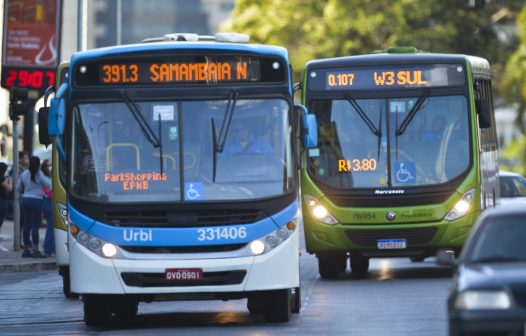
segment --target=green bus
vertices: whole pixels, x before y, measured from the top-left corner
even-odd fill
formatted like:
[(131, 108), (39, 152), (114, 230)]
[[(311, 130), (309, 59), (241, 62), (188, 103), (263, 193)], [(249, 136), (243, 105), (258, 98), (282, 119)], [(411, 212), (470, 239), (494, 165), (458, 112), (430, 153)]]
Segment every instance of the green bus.
[(365, 55), (313, 60), (304, 67), (302, 98), (310, 113), (316, 115), (318, 131), (318, 147), (304, 150), (301, 184), (302, 207), (307, 251), (317, 255), (320, 275), (324, 278), (333, 278), (346, 270), (348, 258), (352, 272), (360, 274), (368, 271), (370, 257), (408, 257), (417, 262), (435, 254), (438, 249), (450, 249), (459, 252), (474, 222), (484, 208), (495, 205), (499, 196), (497, 159), (498, 149), (492, 99), (490, 65), (486, 59), (466, 55), (426, 53), (411, 47), (395, 47)]
[[(53, 146), (52, 155), (52, 188), (53, 192), (52, 203), (52, 215), (54, 227), (56, 262), (59, 272), (63, 280), (63, 291), (65, 296), (69, 298), (78, 296), (70, 291), (69, 260), (69, 254), (67, 242), (67, 204), (66, 199), (64, 167), (60, 162), (56, 146)], [(47, 89), (46, 98), (52, 93), (57, 92), (61, 84), (67, 81), (69, 66), (69, 62), (62, 62), (57, 68), (55, 85)], [(43, 133), (39, 132), (40, 143), (46, 146), (54, 142), (48, 137), (46, 132)], [(39, 115), (39, 122), (47, 123), (47, 107)], [(40, 130), (44, 129), (40, 127)]]

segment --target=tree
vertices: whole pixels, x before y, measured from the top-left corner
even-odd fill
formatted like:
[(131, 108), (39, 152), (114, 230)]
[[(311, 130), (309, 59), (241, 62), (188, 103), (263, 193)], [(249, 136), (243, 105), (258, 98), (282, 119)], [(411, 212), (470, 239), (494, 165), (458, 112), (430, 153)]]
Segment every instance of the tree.
[(524, 123), (524, 116), (526, 108), (526, 8), (524, 8), (517, 17), (517, 25), (520, 42), (518, 49), (512, 54), (506, 64), (502, 84), (499, 91), (503, 98), (510, 104), (516, 103), (518, 112), (515, 121), (515, 123), (522, 133), (526, 133), (526, 126)]
[(503, 62), (510, 50), (502, 47), (493, 28), (491, 16), (497, 9), (489, 5), (483, 10), (468, 10), (462, 0), (371, 0), (270, 0), (266, 1), (248, 0), (237, 0), (232, 19), (223, 25), (222, 30), (249, 33), (253, 42), (286, 46), (289, 51), (293, 66), (295, 79), (299, 81), (302, 68), (311, 59), (362, 54), (392, 46), (414, 46), (422, 50), (435, 52), (472, 54), (487, 58), (493, 63)]

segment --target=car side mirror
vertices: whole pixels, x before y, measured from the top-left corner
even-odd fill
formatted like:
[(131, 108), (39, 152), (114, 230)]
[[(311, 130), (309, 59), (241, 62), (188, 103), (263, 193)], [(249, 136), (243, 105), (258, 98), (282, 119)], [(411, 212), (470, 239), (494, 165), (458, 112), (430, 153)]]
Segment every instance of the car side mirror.
[(436, 258), (436, 262), (438, 265), (445, 266), (456, 266), (455, 256), (454, 251), (450, 250), (439, 250), (437, 253)]

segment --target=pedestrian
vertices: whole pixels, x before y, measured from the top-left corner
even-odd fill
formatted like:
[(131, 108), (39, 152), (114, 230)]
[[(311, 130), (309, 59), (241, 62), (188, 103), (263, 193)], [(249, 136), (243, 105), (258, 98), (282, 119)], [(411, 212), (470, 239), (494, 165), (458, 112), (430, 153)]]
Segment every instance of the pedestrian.
[[(55, 250), (54, 233), (53, 229), (54, 227), (52, 219), (52, 194), (51, 189), (44, 188), (44, 193), (45, 195), (43, 203), (43, 210), (45, 218), (46, 218), (47, 226), (43, 249), (44, 253), (47, 257), (53, 257), (55, 254)], [(41, 166), (41, 170), (45, 178), (51, 186), (52, 184), (52, 173), (52, 162), (48, 159), (44, 159)]]
[[(40, 252), (38, 248), (39, 244), (39, 227), (42, 221), (42, 213), (43, 201), (45, 196), (44, 189), (51, 189), (51, 185), (46, 179), (40, 169), (40, 159), (33, 155), (29, 160), (29, 168), (22, 173), (17, 183), (17, 191), (22, 195), (21, 200), (24, 220), (22, 228), (22, 233), (24, 244), (24, 249), (22, 257), (45, 258), (45, 255)], [(31, 245), (33, 250), (28, 249)], [(31, 232), (31, 241), (30, 238), (30, 230)]]
[(8, 195), (12, 188), (12, 181), (10, 177), (6, 175), (8, 166), (5, 162), (0, 162), (0, 230), (7, 215), (9, 199), (8, 200)]

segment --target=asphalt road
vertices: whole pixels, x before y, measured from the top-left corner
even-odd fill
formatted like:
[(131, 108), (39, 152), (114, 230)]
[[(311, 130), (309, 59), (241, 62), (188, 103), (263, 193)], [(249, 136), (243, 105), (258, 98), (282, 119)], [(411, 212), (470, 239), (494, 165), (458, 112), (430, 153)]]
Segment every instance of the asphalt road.
[(249, 315), (246, 309), (246, 300), (228, 301), (166, 302), (140, 303), (138, 318), (127, 325), (113, 325), (110, 329), (87, 328), (83, 322), (82, 301), (75, 299), (67, 299), (62, 296), (60, 276), (54, 271), (22, 273), (0, 273), (0, 335), (170, 335), (174, 334), (195, 335), (362, 335), (447, 335), (447, 325), (445, 301), (452, 270), (436, 266), (431, 258), (422, 263), (412, 263), (407, 259), (376, 259), (372, 261), (369, 275), (361, 279), (354, 278), (349, 270), (337, 280), (323, 280), (318, 277), (316, 258), (310, 255), (302, 255), (301, 262), (302, 308), (299, 315), (293, 315), (291, 322), (284, 324), (270, 324), (265, 322), (262, 317)]

